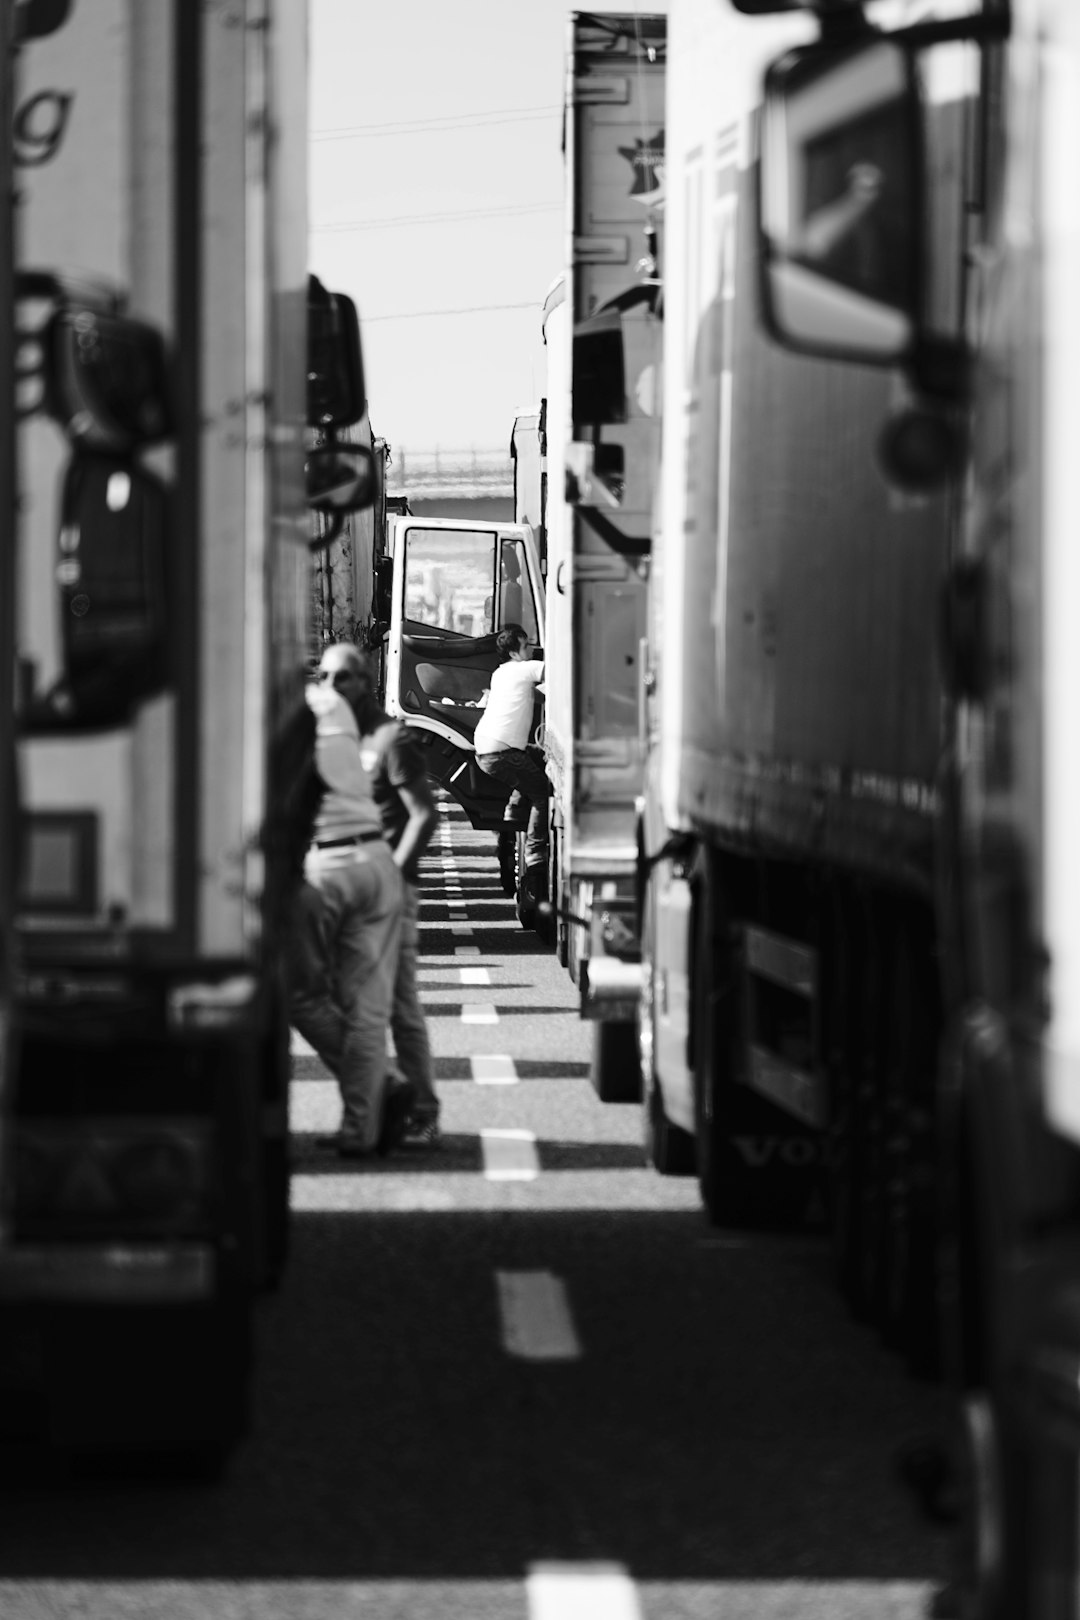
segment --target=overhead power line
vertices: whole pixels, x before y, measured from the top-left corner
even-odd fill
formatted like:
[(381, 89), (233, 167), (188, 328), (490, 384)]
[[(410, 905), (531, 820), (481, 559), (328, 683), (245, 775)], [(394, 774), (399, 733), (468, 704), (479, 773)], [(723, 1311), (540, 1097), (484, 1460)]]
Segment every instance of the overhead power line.
[(365, 327), (373, 323), (398, 320), (427, 318), (438, 316), (453, 316), (509, 310), (532, 309), (539, 312), (541, 306), (535, 298), (526, 302), (398, 312), (394, 313), (373, 315), (363, 314), (361, 318), (361, 325)]
[(468, 128), (481, 128), (490, 124), (537, 120), (559, 114), (562, 110), (557, 104), (519, 109), (499, 109), (460, 115), (449, 115), (428, 119), (416, 119), (343, 127), (312, 131), (309, 138), (313, 141), (340, 140), (369, 135), (405, 134)]
[(311, 227), (313, 234), (341, 233), (402, 226), (449, 223), (460, 220), (515, 216), (562, 210), (562, 201), (536, 204), (517, 204), (483, 208), (337, 222), (331, 222)]

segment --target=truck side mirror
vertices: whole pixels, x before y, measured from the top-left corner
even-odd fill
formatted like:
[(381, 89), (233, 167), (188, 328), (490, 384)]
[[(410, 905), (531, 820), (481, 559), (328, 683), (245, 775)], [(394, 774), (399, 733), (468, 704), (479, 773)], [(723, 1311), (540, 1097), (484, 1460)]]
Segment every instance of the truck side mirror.
[(345, 295), (328, 292), (316, 276), (309, 277), (308, 306), (307, 419), (309, 426), (325, 429), (341, 428), (357, 423), (364, 414), (367, 404), (358, 315), (353, 301)]
[(916, 347), (922, 317), (925, 237), (925, 203), (921, 106), (912, 51), (903, 43), (877, 38), (843, 46), (819, 44), (790, 50), (767, 69), (761, 125), (759, 215), (763, 310), (768, 329), (785, 346), (808, 354), (888, 365), (910, 360)]
[(76, 454), (65, 475), (55, 571), (60, 627), (61, 673), (49, 692), (30, 695), (18, 718), (24, 734), (97, 731), (128, 724), (140, 702), (163, 690), (169, 679), (167, 592), (168, 494), (161, 480), (123, 458)]
[(616, 309), (603, 309), (576, 325), (573, 336), (573, 376), (572, 413), (575, 439), (588, 428), (624, 423), (627, 419), (625, 365), (621, 313)]
[(374, 504), (376, 480), (374, 455), (368, 446), (354, 444), (335, 444), (308, 451), (305, 466), (307, 501), (311, 509), (328, 515), (352, 513), (368, 509)]
[(64, 303), (51, 316), (44, 334), (44, 408), (61, 427), (69, 439), (83, 450), (122, 454), (161, 441), (171, 432), (172, 416), (168, 399), (167, 370), (164, 342), (156, 327), (105, 309)]
[(13, 11), (14, 17), (14, 39), (19, 43), (34, 39), (43, 38), (56, 31), (66, 22), (71, 11), (74, 0), (15, 0)]

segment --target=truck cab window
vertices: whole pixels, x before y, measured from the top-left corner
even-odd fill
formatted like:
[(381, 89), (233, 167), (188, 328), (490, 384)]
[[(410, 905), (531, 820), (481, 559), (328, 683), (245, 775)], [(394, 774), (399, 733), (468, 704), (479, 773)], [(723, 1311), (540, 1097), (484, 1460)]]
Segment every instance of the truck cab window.
[(410, 526), (407, 531), (406, 550), (404, 617), (408, 623), (453, 636), (479, 637), (493, 632), (496, 533), (492, 532), (470, 533)]

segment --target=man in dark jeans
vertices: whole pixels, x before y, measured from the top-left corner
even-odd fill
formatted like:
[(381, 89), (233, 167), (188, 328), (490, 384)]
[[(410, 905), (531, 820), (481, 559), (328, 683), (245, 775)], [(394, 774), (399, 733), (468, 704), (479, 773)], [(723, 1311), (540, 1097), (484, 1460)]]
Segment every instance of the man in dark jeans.
[(532, 659), (533, 645), (521, 625), (509, 624), (500, 632), (496, 643), (505, 661), (493, 671), (487, 704), (474, 733), (477, 766), (486, 774), (513, 788), (503, 819), (515, 821), (523, 798), (530, 804), (525, 843), (525, 885), (536, 899), (543, 894), (548, 852), (547, 801), (552, 788), (544, 769), (528, 749), (535, 697), (544, 677), (544, 663)]
[(368, 656), (350, 643), (337, 643), (325, 648), (320, 666), (345, 679), (344, 690), (357, 721), (359, 761), (367, 776), (383, 832), (404, 881), (404, 904), (390, 1024), (397, 1065), (415, 1095), (402, 1139), (405, 1146), (432, 1148), (439, 1146), (439, 1104), (434, 1085), (434, 1067), (426, 1020), (420, 1001), (417, 977), (419, 892), (418, 864), (439, 820), (421, 751), (406, 726), (388, 716), (377, 703), (375, 670)]

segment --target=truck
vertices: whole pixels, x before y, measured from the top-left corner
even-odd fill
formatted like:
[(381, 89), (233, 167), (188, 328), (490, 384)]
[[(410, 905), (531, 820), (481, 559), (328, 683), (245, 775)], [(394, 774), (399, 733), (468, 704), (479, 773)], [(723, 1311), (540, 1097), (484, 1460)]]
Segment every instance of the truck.
[(582, 1015), (592, 1023), (591, 1080), (602, 1101), (635, 1100), (639, 1090), (635, 1020), (640, 973), (633, 925), (636, 875), (635, 807), (644, 765), (638, 718), (638, 669), (659, 457), (658, 389), (662, 333), (659, 269), (663, 251), (666, 20), (663, 5), (650, 5), (646, 12), (608, 5), (570, 13), (564, 109), (564, 269), (544, 299), (543, 328), (547, 364), (544, 436), (547, 671), (543, 745), (552, 786), (548, 889), (556, 953), (578, 989)]
[(515, 833), (503, 824), (508, 790), (478, 769), (472, 739), (493, 671), (501, 660), (496, 638), (506, 623), (521, 624), (538, 646), (544, 639), (544, 580), (536, 532), (530, 524), (431, 517), (407, 513), (387, 514), (385, 551), (376, 563), (375, 624), (386, 627), (383, 649), (383, 701), (387, 711), (408, 725), (423, 752), (428, 776), (459, 803), (476, 829), (494, 831), (507, 887), (514, 885)]
[[(579, 991), (582, 1014), (593, 1022), (592, 1083), (605, 1101), (636, 1099), (639, 1091), (635, 1019), (640, 968), (633, 925), (636, 877), (635, 804), (642, 772), (637, 673), (654, 497), (659, 465), (660, 256), (664, 118), (665, 19), (662, 5), (638, 13), (605, 1), (569, 17), (564, 114), (564, 266), (543, 301), (542, 326), (547, 353), (545, 398), (517, 414), (511, 438), (515, 500), (513, 525), (405, 517), (390, 522), (379, 621), (387, 623), (385, 707), (415, 729), (426, 749), (429, 774), (459, 801), (475, 827), (495, 830), (504, 889), (515, 894), (518, 918), (552, 944)], [(521, 622), (545, 661), (544, 702), (534, 729), (552, 786), (546, 896), (524, 890), (518, 836), (502, 820), (508, 791), (477, 769), (471, 740), (490, 673), (500, 659), (494, 638), (506, 622)]]
[(1043, 1620), (1076, 1612), (1080, 1355), (1080, 1137), (1074, 692), (1078, 506), (1071, 425), (1079, 355), (1080, 208), (1072, 175), (1079, 134), (1080, 15), (1055, 0), (863, 5), (856, 0), (671, 0), (666, 234), (686, 247), (664, 267), (663, 463), (642, 686), (647, 761), (638, 824), (642, 1110), (647, 1153), (660, 1173), (696, 1173), (708, 1217), (719, 1223), (788, 1223), (827, 1215), (837, 1277), (850, 1303), (919, 1374), (946, 1376), (956, 1418), (936, 1460), (958, 1526), (955, 1582), (935, 1611), (992, 1620)]
[(5, 390), (0, 484), (7, 524), (0, 601), (3, 736), (0, 949), (0, 1428), (7, 1440), (47, 1441), (61, 1451), (215, 1473), (246, 1429), (257, 1299), (282, 1275), (288, 1238), (288, 1030), (283, 958), (294, 873), (288, 798), (302, 757), (303, 677), (310, 644), (313, 550), (374, 492), (370, 449), (338, 440), (365, 410), (356, 308), (307, 275), (305, 7), (265, 0), (211, 8), (166, 0), (36, 3), (4, 8), (0, 77), (4, 87), (0, 382)]

